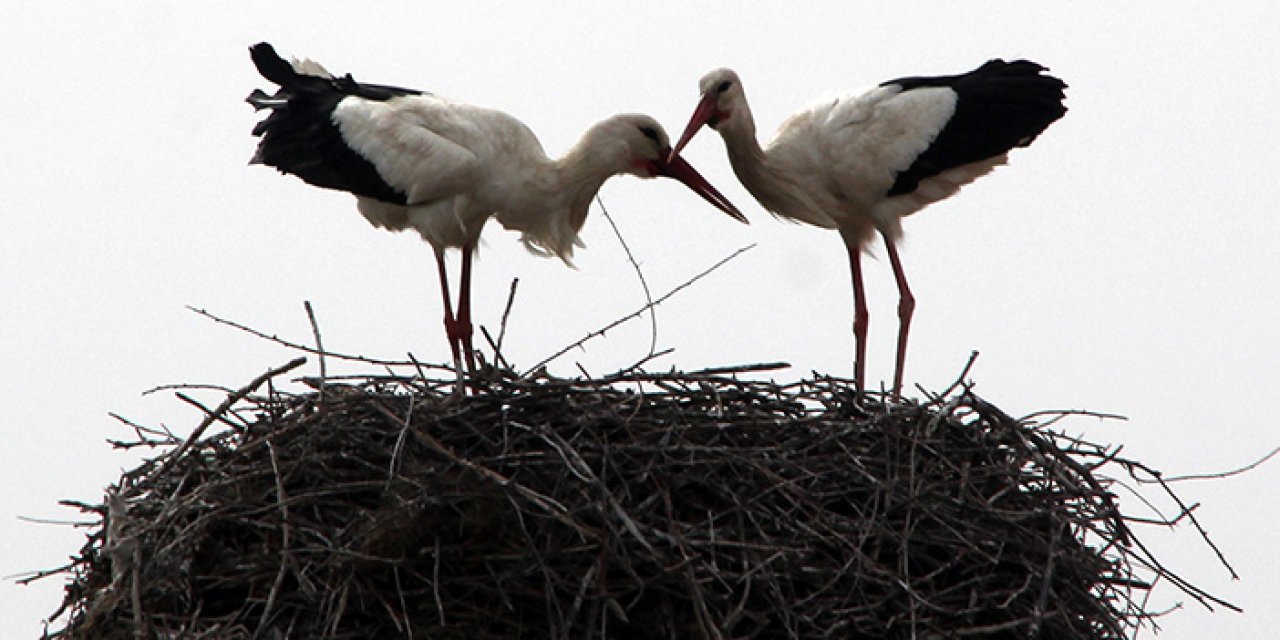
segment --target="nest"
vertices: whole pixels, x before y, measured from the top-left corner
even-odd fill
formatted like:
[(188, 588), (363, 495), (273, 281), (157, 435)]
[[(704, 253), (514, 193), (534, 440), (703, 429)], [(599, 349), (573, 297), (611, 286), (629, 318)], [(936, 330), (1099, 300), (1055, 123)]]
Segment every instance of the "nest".
[(68, 574), (63, 628), (48, 635), (69, 638), (958, 638), (1126, 638), (1151, 620), (1144, 600), (1156, 579), (1171, 581), (1200, 601), (1224, 604), (1179, 579), (1153, 559), (1133, 536), (1134, 520), (1121, 513), (1104, 470), (1142, 467), (1106, 449), (1006, 415), (961, 385), (923, 404), (886, 404), (872, 396), (857, 401), (848, 381), (823, 377), (787, 384), (745, 379), (745, 369), (661, 374), (628, 373), (597, 379), (518, 378), (494, 372), (474, 394), (457, 398), (448, 379), (386, 376), (317, 380), (304, 392), (256, 391), (297, 361), (235, 391), (185, 440), (134, 425), (140, 438), (118, 446), (164, 446), (166, 452), (123, 475), (101, 504), (70, 503), (102, 517), (73, 563), (47, 575)]

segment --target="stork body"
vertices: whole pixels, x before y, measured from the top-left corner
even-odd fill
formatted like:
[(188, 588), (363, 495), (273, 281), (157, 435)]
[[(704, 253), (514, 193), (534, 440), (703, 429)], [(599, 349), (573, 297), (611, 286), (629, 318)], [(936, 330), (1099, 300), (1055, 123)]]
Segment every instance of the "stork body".
[[(256, 108), (272, 110), (252, 131), (262, 139), (251, 162), (269, 165), (317, 186), (355, 194), (359, 211), (374, 226), (396, 231), (414, 229), (434, 250), (444, 300), (445, 326), (455, 364), (474, 368), (470, 311), (470, 266), (481, 231), (492, 215), (507, 229), (521, 232), (524, 245), (539, 255), (555, 255), (569, 263), (592, 198), (607, 178), (624, 172), (646, 178), (660, 176), (676, 178), (721, 210), (745, 222), (743, 215), (671, 150), (662, 126), (646, 115), (618, 115), (593, 125), (567, 154), (556, 161), (547, 157), (535, 135), (522, 122), (503, 112), (462, 103), (410, 89), (355, 82), (350, 75), (337, 78), (312, 61), (285, 61), (266, 42), (251, 47), (251, 57), (262, 76), (281, 87), (273, 96), (257, 90), (248, 99)], [(457, 315), (452, 311), (444, 253), (453, 247), (462, 251)]]
[(824, 99), (788, 118), (765, 148), (757, 141), (755, 124), (739, 77), (729, 69), (716, 69), (700, 79), (701, 100), (673, 153), (678, 153), (704, 124), (717, 130), (723, 138), (733, 170), (747, 190), (768, 210), (783, 218), (839, 231), (848, 251), (854, 293), (855, 379), (858, 390), (864, 389), (868, 317), (860, 263), (861, 252), (876, 234), (882, 235), (899, 290), (899, 327), (893, 394), (900, 397), (909, 328), (915, 304), (895, 245), (902, 235), (901, 218), (956, 193), (958, 189), (1007, 161), (1008, 150), (1027, 145), (1066, 111), (1063, 104), (1065, 84), (1033, 62), (992, 60), (971, 72), (953, 76), (913, 77), (891, 80), (865, 92)]

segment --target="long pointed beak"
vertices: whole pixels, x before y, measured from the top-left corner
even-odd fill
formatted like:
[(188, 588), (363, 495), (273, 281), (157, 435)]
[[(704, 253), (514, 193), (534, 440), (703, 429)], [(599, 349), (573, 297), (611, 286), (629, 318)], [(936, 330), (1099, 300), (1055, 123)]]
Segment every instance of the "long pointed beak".
[(700, 129), (704, 125), (710, 120), (716, 109), (716, 101), (713, 95), (707, 93), (700, 101), (694, 111), (689, 122), (679, 140), (672, 150), (669, 158), (674, 160), (683, 149)]
[(673, 151), (669, 154), (665, 154), (657, 160), (653, 161), (653, 171), (654, 175), (672, 178), (679, 181), (717, 208), (744, 224), (749, 224), (748, 219), (724, 196), (717, 190), (687, 162)]

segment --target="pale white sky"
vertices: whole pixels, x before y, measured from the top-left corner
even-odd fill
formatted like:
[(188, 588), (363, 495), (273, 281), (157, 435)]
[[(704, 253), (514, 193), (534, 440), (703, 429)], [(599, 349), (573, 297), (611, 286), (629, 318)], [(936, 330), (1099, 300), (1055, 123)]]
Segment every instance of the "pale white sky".
[[(906, 379), (936, 391), (952, 381), (974, 349), (982, 353), (973, 374), (979, 392), (1014, 415), (1050, 408), (1082, 408), (1128, 415), (1129, 423), (1070, 420), (1067, 427), (1172, 474), (1220, 471), (1251, 461), (1280, 443), (1270, 410), (1280, 382), (1280, 261), (1271, 182), (1280, 174), (1277, 71), (1280, 7), (1273, 2), (1179, 2), (1154, 4), (981, 2), (923, 3), (801, 2), (756, 9), (737, 3), (388, 3), (358, 7), (334, 3), (28, 3), (0, 19), (0, 141), (0, 346), (1, 432), (0, 576), (59, 565), (82, 544), (83, 533), (17, 518), (75, 519), (57, 499), (92, 500), (138, 458), (111, 451), (103, 439), (127, 435), (107, 412), (186, 433), (200, 416), (170, 394), (140, 395), (169, 382), (238, 386), (294, 354), (197, 317), (188, 304), (303, 342), (310, 334), (301, 301), (314, 303), (329, 348), (378, 356), (447, 360), (430, 252), (418, 239), (371, 229), (349, 198), (249, 165), (256, 116), (242, 98), (262, 82), (248, 60), (247, 47), (260, 39), (363, 80), (415, 87), (509, 111), (529, 124), (553, 155), (564, 151), (590, 123), (617, 112), (647, 112), (677, 135), (697, 100), (696, 80), (709, 68), (728, 65), (740, 72), (763, 136), (788, 114), (824, 93), (856, 89), (902, 75), (963, 72), (992, 57), (1036, 59), (1069, 83), (1067, 116), (997, 172), (908, 220), (903, 258), (919, 301)], [(760, 245), (659, 309), (659, 346), (676, 350), (654, 366), (694, 368), (770, 360), (789, 360), (788, 380), (818, 372), (851, 375), (851, 304), (846, 263), (837, 234), (774, 221), (735, 182), (717, 137), (703, 131), (684, 154), (752, 219), (751, 227), (734, 224), (672, 181), (610, 180), (601, 193), (656, 292), (666, 291), (744, 244)], [(1271, 521), (1280, 510), (1280, 466), (1273, 464), (1241, 477), (1178, 486), (1243, 578), (1234, 583), (1190, 530), (1145, 534), (1167, 564), (1186, 578), (1246, 608), (1246, 614), (1208, 614), (1166, 585), (1152, 603), (1186, 607), (1163, 620), (1164, 638), (1265, 637), (1280, 627), (1280, 568)], [(476, 272), (476, 320), (495, 326), (512, 276), (522, 281), (508, 336), (508, 357), (525, 366), (637, 307), (644, 297), (606, 221), (593, 212), (575, 270), (526, 254), (514, 236), (491, 227)], [(891, 377), (896, 293), (886, 260), (867, 264), (871, 313), (870, 379)], [(33, 637), (62, 595), (57, 580), (22, 587), (0, 582), (0, 636)], [(598, 375), (630, 364), (646, 352), (649, 328), (636, 322), (552, 367), (572, 375), (575, 361)]]

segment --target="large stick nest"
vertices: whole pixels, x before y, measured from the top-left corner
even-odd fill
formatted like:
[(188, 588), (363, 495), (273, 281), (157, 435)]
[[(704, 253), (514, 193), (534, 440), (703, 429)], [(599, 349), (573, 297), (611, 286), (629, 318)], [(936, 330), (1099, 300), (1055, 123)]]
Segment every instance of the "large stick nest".
[[(1012, 419), (960, 386), (924, 405), (857, 401), (847, 381), (822, 378), (781, 385), (722, 372), (620, 375), (590, 380), (492, 378), (474, 395), (455, 397), (448, 381), (389, 377), (316, 381), (306, 393), (256, 390), (270, 375), (233, 394), (186, 440), (152, 434), (122, 446), (166, 444), (167, 452), (126, 473), (100, 506), (72, 503), (103, 516), (72, 565), (59, 638), (250, 638), (1125, 638), (1149, 619), (1142, 600), (1156, 578), (1172, 580), (1202, 602), (1216, 601), (1165, 571), (1135, 540), (1101, 469), (1132, 467), (1104, 448)], [(216, 421), (227, 428), (202, 435)]]

